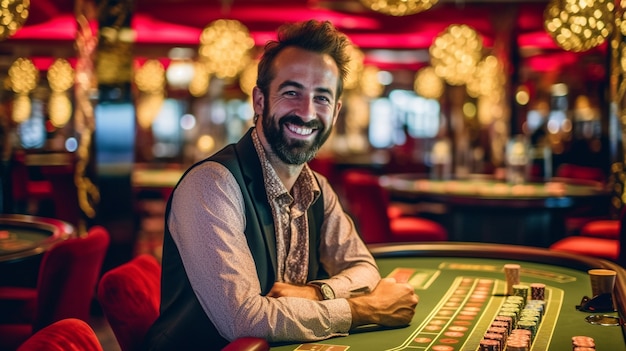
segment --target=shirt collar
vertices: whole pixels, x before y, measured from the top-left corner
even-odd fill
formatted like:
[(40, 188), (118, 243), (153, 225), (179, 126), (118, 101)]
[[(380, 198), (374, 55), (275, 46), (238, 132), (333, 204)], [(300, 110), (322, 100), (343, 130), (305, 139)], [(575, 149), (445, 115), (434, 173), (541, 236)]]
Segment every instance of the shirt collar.
[[(256, 127), (252, 132), (253, 143), (260, 160), (262, 167), (264, 180), (266, 184), (268, 199), (272, 199), (286, 194), (291, 196), (278, 176), (275, 170), (268, 159), (257, 132)], [(301, 194), (300, 198), (308, 207), (312, 202), (320, 196), (321, 189), (313, 173), (308, 164), (305, 164), (294, 185), (294, 194)]]

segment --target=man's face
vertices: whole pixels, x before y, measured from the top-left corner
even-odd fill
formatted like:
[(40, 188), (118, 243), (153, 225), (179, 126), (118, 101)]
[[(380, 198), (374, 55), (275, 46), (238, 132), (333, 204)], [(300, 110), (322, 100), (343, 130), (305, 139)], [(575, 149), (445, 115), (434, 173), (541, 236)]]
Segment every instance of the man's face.
[(275, 77), (270, 85), (268, 96), (263, 96), (262, 113), (262, 131), (272, 150), (286, 164), (298, 165), (307, 162), (313, 158), (322, 145), (328, 138), (331, 132), (341, 105), (336, 96), (338, 69), (334, 61), (327, 55), (323, 55), (297, 48), (288, 48), (279, 54), (274, 63)]

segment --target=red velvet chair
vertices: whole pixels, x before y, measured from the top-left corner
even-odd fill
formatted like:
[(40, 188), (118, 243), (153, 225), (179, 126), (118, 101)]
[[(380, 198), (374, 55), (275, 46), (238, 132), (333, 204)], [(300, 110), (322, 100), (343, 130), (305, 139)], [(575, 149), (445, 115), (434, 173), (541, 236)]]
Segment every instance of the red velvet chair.
[[(122, 351), (131, 351), (140, 350), (142, 342), (148, 330), (159, 315), (161, 266), (153, 255), (143, 254), (105, 273), (99, 283), (97, 292), (98, 300), (120, 346)], [(248, 337), (235, 340), (222, 350), (231, 351), (269, 351), (269, 345), (265, 339)]]
[[(601, 258), (624, 264), (623, 260), (619, 256), (626, 256), (624, 247), (626, 244), (626, 225), (623, 224), (626, 220), (626, 206), (623, 206), (621, 211), (619, 220), (613, 220), (591, 222), (581, 228), (581, 235), (577, 235), (564, 238), (554, 243), (550, 247), (551, 250), (562, 251)], [(590, 227), (596, 226), (598, 230), (594, 233)], [(587, 235), (582, 235), (584, 231)]]
[[(582, 235), (595, 234), (595, 231), (602, 228), (595, 226), (585, 227), (590, 223), (600, 220), (604, 220), (608, 218), (610, 213), (610, 203), (607, 201), (605, 206), (599, 206), (596, 204), (585, 206), (581, 206), (572, 212), (567, 214), (565, 218), (565, 224), (567, 232), (571, 235), (584, 234)], [(601, 168), (565, 163), (559, 166), (556, 170), (554, 180), (562, 181), (566, 183), (578, 184), (593, 184), (601, 187), (608, 181), (604, 171)], [(599, 234), (603, 233), (600, 230)]]
[(84, 321), (80, 319), (70, 318), (66, 318), (53, 323), (37, 332), (27, 339), (16, 351), (40, 351), (44, 350), (49, 351), (104, 351), (93, 329)]
[(155, 257), (148, 254), (143, 254), (126, 263), (112, 269), (103, 275), (98, 285), (97, 294), (98, 300), (118, 342), (123, 351), (139, 350), (147, 331), (157, 318), (159, 314), (161, 266)]
[(580, 236), (594, 237), (612, 239), (619, 239), (620, 221), (616, 219), (603, 219), (601, 220), (594, 220), (587, 223), (581, 227), (580, 232)]
[(556, 177), (587, 181), (594, 181), (603, 183), (607, 180), (604, 172), (602, 169), (595, 167), (584, 166), (566, 163), (564, 163), (557, 167), (555, 174)]
[(74, 318), (89, 321), (91, 305), (104, 260), (110, 241), (109, 232), (102, 226), (93, 226), (88, 232), (86, 236), (71, 238), (61, 242), (46, 251), (41, 261), (36, 288), (16, 287), (5, 286), (0, 288), (0, 305), (11, 307), (15, 314), (11, 316), (5, 315), (1, 317), (0, 332), (0, 350), (14, 350), (35, 332), (59, 320), (69, 318)]
[(440, 241), (448, 241), (448, 235), (446, 229), (438, 223), (429, 219), (421, 218), (414, 216), (389, 216), (394, 211), (390, 209), (390, 197), (385, 188), (381, 186), (377, 176), (359, 171), (347, 171), (343, 176), (344, 192), (347, 203), (347, 210), (355, 221), (361, 236), (367, 244), (393, 242)]

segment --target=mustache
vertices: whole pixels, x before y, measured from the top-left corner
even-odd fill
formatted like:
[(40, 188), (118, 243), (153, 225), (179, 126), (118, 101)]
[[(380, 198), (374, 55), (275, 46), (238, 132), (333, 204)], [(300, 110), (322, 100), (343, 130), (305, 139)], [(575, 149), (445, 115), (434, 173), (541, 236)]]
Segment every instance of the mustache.
[(302, 127), (314, 129), (321, 129), (325, 128), (321, 121), (317, 119), (306, 122), (301, 118), (299, 116), (295, 115), (291, 114), (293, 115), (288, 115), (284, 117), (280, 120), (280, 125), (284, 125), (288, 123)]

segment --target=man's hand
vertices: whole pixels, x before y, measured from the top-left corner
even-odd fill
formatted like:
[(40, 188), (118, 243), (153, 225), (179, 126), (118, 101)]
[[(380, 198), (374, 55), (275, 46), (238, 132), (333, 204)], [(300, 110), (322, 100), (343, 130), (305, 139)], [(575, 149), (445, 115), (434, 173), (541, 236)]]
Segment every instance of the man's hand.
[(348, 299), (352, 313), (352, 327), (369, 324), (375, 324), (392, 327), (399, 326), (408, 325), (413, 318), (418, 301), (418, 296), (416, 295), (412, 286), (405, 283), (396, 283), (395, 279), (391, 278), (382, 278), (374, 290), (369, 294)]
[(275, 298), (282, 297), (298, 297), (305, 298), (313, 300), (322, 300), (321, 294), (317, 288), (312, 286), (304, 285), (305, 286), (298, 285), (288, 284), (290, 283), (275, 282), (272, 288), (266, 296)]

